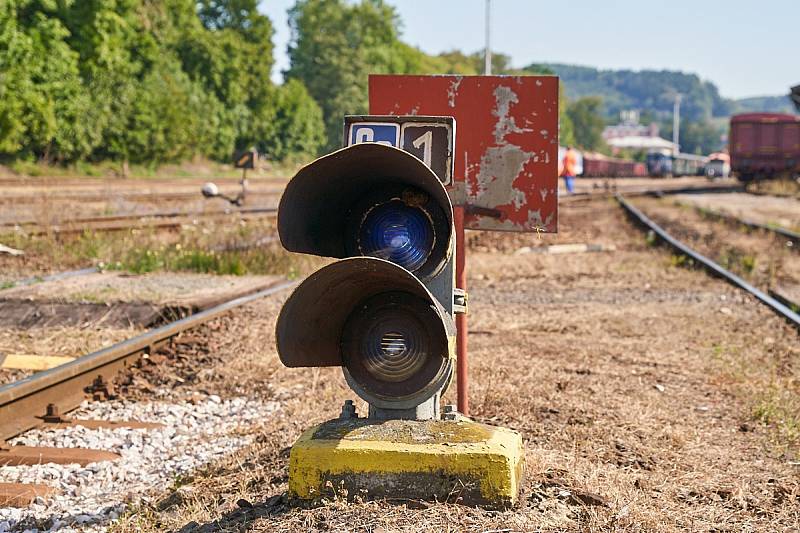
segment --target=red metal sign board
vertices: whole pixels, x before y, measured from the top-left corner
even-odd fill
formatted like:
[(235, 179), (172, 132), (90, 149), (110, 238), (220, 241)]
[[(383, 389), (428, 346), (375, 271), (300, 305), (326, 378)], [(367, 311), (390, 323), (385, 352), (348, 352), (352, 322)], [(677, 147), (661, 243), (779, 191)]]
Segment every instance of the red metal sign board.
[(376, 115), (434, 115), (455, 117), (457, 126), (455, 149), (455, 185), (451, 193), (455, 204), (466, 204), (466, 227), (472, 229), (511, 231), (557, 232), (558, 78), (553, 76), (445, 76), (371, 75), (369, 79), (370, 113)]

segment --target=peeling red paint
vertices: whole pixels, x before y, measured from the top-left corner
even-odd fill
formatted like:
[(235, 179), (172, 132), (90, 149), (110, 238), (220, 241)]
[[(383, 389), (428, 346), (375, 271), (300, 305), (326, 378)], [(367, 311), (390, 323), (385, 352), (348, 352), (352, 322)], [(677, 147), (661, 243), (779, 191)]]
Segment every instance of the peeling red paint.
[(456, 186), (450, 191), (454, 202), (478, 207), (467, 211), (466, 228), (488, 230), (557, 232), (558, 78), (553, 76), (431, 76), (371, 75), (369, 81), (370, 114), (454, 116), (456, 120), (455, 173)]

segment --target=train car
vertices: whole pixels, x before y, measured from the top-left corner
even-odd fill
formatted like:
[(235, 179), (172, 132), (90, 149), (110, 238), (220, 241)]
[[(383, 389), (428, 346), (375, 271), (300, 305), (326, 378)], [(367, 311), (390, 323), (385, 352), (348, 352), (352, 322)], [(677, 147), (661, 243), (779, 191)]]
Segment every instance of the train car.
[(647, 154), (646, 161), (648, 175), (652, 177), (669, 177), (673, 175), (673, 160), (670, 154), (662, 152), (651, 152)]
[(704, 175), (708, 157), (681, 153), (674, 155), (664, 152), (652, 152), (647, 154), (647, 167), (648, 175), (652, 177), (670, 177), (693, 176)]
[(647, 174), (646, 164), (634, 161), (606, 156), (602, 154), (590, 152), (585, 152), (583, 157), (584, 177), (645, 177)]
[(679, 153), (673, 157), (673, 175), (677, 177), (686, 176), (703, 176), (705, 173), (705, 168), (708, 161), (707, 157), (703, 156)]
[(783, 176), (792, 177), (800, 172), (800, 116), (774, 113), (747, 113), (731, 117), (729, 141), (731, 162), (731, 170), (740, 181), (750, 181), (756, 179), (766, 179)]
[(724, 152), (717, 152), (709, 155), (705, 170), (705, 174), (709, 179), (726, 178), (730, 176), (730, 156)]
[[(645, 163), (611, 157), (595, 152), (583, 152), (576, 150), (577, 156), (577, 175), (583, 177), (645, 177), (648, 175)], [(559, 159), (558, 168), (559, 176), (563, 175), (563, 161), (566, 148), (559, 146)]]

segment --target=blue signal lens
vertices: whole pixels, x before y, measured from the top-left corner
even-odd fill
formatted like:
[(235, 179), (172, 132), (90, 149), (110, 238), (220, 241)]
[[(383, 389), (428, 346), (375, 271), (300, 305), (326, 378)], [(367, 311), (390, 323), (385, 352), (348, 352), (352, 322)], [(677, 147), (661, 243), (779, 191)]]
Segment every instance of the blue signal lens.
[(409, 206), (397, 199), (380, 205), (372, 209), (363, 220), (359, 232), (359, 247), (364, 255), (382, 258), (393, 262), (411, 271), (419, 269), (426, 261), (430, 255), (434, 244), (434, 233), (430, 219), (420, 208)]

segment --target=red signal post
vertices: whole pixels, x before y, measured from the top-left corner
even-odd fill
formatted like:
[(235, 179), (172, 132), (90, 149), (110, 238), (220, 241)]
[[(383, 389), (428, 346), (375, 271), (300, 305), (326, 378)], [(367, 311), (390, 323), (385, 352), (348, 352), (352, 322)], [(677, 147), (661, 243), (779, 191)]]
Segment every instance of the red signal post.
[[(457, 241), (456, 286), (466, 291), (465, 229), (525, 232), (557, 232), (558, 100), (558, 78), (553, 76), (431, 76), (371, 75), (369, 81), (370, 113), (374, 115), (414, 115), (451, 116), (456, 119), (454, 182), (447, 186), (455, 209), (454, 220)], [(458, 410), (464, 414), (469, 412), (467, 368), (467, 322), (465, 313), (456, 316), (457, 329), (457, 364)]]

